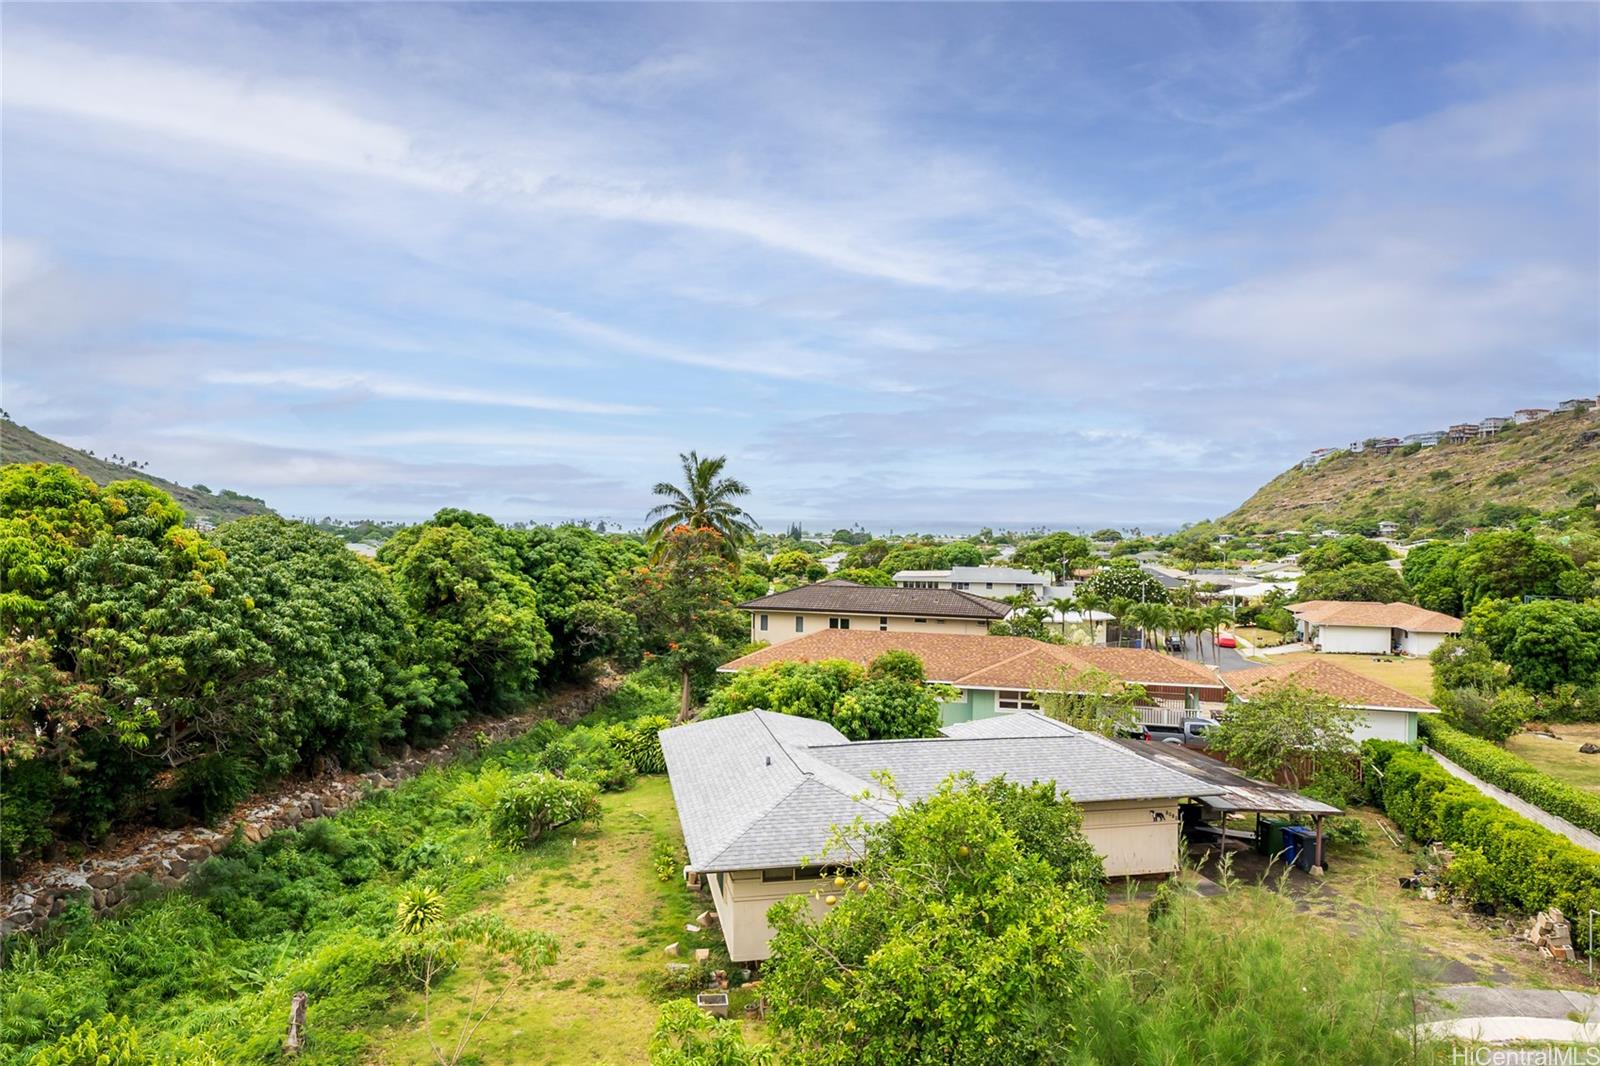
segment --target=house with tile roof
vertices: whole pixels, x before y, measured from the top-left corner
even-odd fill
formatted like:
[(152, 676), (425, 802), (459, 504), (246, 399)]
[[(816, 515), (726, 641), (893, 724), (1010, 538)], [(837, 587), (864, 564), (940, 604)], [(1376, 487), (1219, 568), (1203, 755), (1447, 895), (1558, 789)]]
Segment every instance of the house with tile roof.
[(1146, 724), (1173, 725), (1188, 717), (1215, 713), (1226, 701), (1226, 690), (1215, 671), (1198, 663), (1146, 649), (1054, 644), (1023, 637), (981, 636), (926, 632), (828, 629), (759, 650), (723, 665), (719, 671), (734, 673), (782, 662), (814, 662), (841, 659), (865, 666), (887, 651), (907, 651), (920, 658), (928, 681), (955, 687), (961, 698), (940, 705), (942, 722), (948, 725), (1038, 709), (1033, 693), (1070, 691), (1072, 679), (1095, 670), (1144, 689), (1148, 703), (1139, 709)]
[(739, 606), (751, 614), (751, 641), (778, 644), (825, 630), (922, 631), (975, 635), (986, 634), (991, 623), (1005, 618), (1012, 609), (1009, 605), (967, 591), (942, 588), (887, 588), (867, 586), (845, 580), (831, 579), (754, 599)]
[(1131, 746), (1031, 713), (948, 726), (938, 738), (851, 742), (826, 723), (754, 709), (662, 730), (660, 740), (689, 858), (686, 874), (703, 879), (711, 894), (731, 959), (743, 963), (769, 957), (772, 931), (765, 916), (774, 903), (794, 895), (805, 896), (816, 918), (827, 912), (829, 894), (839, 892), (834, 877), (848, 877), (854, 856), (849, 843), (841, 845), (834, 828), (885, 821), (901, 803), (925, 799), (954, 774), (970, 774), (979, 782), (1001, 777), (1020, 783), (1048, 782), (1082, 808), (1084, 835), (1100, 855), (1108, 878), (1173, 873), (1180, 869), (1181, 805), (1195, 799), (1218, 810), (1296, 811), (1318, 818), (1337, 809), (1241, 776), (1186, 772), (1181, 761), (1148, 757)]
[(1372, 678), (1354, 672), (1330, 659), (1311, 658), (1298, 661), (1226, 672), (1221, 676), (1236, 699), (1244, 701), (1278, 686), (1293, 685), (1335, 698), (1344, 706), (1362, 715), (1353, 737), (1357, 742), (1370, 738), (1413, 742), (1417, 740), (1419, 715), (1440, 713), (1431, 703)]
[(1319, 651), (1334, 653), (1428, 655), (1447, 637), (1460, 631), (1461, 619), (1408, 604), (1361, 601), (1332, 601), (1320, 600), (1291, 604), (1288, 608), (1297, 620), (1298, 639), (1311, 644)]

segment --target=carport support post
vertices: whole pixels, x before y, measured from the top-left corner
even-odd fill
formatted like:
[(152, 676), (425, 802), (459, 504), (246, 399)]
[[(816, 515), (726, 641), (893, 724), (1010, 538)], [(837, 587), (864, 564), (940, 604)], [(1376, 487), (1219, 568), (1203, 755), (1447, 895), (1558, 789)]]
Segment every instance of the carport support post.
[(1318, 815), (1314, 816), (1314, 823), (1316, 835), (1316, 865), (1321, 868), (1325, 869), (1323, 851), (1323, 815)]

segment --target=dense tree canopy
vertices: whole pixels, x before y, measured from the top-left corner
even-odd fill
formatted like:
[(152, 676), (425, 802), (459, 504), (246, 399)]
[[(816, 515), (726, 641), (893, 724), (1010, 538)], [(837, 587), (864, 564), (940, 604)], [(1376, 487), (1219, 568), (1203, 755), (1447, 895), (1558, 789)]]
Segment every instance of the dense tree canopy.
[(505, 529), (485, 515), (450, 509), (389, 539), (376, 563), (354, 554), (333, 534), (271, 516), (242, 519), (207, 535), (183, 526), (184, 514), (167, 494), (140, 480), (100, 486), (64, 466), (0, 466), (0, 658), (8, 681), (0, 701), (0, 861), (13, 862), (64, 836), (95, 838), (119, 819), (148, 816), (171, 821), (221, 812), (265, 779), (330, 758), (359, 765), (385, 741), (434, 739), (470, 714), (513, 710), (550, 678), (572, 674), (597, 657), (627, 658), (638, 643), (634, 618), (619, 608), (619, 577), (645, 555), (638, 541), (574, 528)]
[(1050, 573), (1060, 582), (1069, 578), (1073, 568), (1082, 565), (1092, 557), (1092, 547), (1086, 538), (1065, 532), (1056, 532), (1026, 543), (1015, 552), (1011, 560), (1012, 565)]
[(1399, 572), (1382, 563), (1357, 563), (1335, 569), (1306, 574), (1298, 583), (1297, 597), (1303, 601), (1318, 600), (1400, 602), (1410, 601), (1410, 592)]
[(1354, 564), (1375, 563), (1384, 562), (1392, 558), (1394, 553), (1383, 543), (1360, 536), (1344, 536), (1321, 544), (1300, 554), (1299, 565), (1307, 573), (1335, 570)]
[(764, 968), (763, 990), (786, 1048), (785, 1061), (816, 1066), (968, 1066), (1045, 1061), (1073, 1041), (1075, 999), (1084, 991), (1088, 966), (1085, 949), (1102, 927), (1093, 879), (1098, 868), (1073, 812), (1043, 809), (1064, 807), (1050, 786), (1031, 790), (987, 789), (956, 779), (878, 825), (846, 833), (840, 844), (854, 852), (853, 868), (821, 922), (812, 921), (806, 899), (790, 898), (773, 907), (773, 955)]
[(785, 661), (738, 673), (711, 696), (704, 713), (712, 717), (755, 709), (802, 716), (828, 722), (853, 741), (935, 736), (940, 726), (939, 701), (956, 697), (954, 690), (926, 684), (921, 661), (911, 653), (890, 651), (874, 660), (865, 671), (857, 664), (841, 660), (824, 660), (816, 663)]
[(1410, 550), (1401, 569), (1407, 582), (1415, 591), (1420, 606), (1461, 616), (1486, 599), (1516, 599), (1525, 596), (1582, 596), (1591, 590), (1592, 581), (1562, 548), (1523, 530), (1480, 533), (1461, 543), (1435, 542)]
[(1472, 617), (1468, 634), (1482, 639), (1496, 658), (1508, 665), (1512, 682), (1536, 692), (1547, 692), (1564, 683), (1585, 686), (1600, 682), (1600, 607), (1557, 600), (1540, 600), (1505, 606), (1499, 610), (1487, 610), (1497, 601), (1483, 601)]

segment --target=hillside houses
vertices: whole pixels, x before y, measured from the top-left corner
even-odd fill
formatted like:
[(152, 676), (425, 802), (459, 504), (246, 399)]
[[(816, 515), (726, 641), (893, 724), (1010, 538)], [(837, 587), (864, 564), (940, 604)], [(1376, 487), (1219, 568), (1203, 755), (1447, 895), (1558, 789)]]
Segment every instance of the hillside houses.
[[(1387, 455), (1404, 446), (1414, 444), (1424, 448), (1434, 447), (1442, 443), (1463, 444), (1496, 436), (1508, 427), (1536, 422), (1554, 414), (1591, 412), (1600, 404), (1595, 397), (1580, 397), (1561, 401), (1554, 410), (1534, 407), (1517, 409), (1511, 416), (1489, 416), (1478, 421), (1455, 423), (1445, 430), (1429, 430), (1409, 434), (1403, 437), (1367, 438), (1352, 442), (1344, 449), (1353, 455), (1372, 450), (1381, 455)], [(1313, 450), (1296, 465), (1303, 469), (1310, 469), (1336, 454), (1338, 450), (1324, 447)]]

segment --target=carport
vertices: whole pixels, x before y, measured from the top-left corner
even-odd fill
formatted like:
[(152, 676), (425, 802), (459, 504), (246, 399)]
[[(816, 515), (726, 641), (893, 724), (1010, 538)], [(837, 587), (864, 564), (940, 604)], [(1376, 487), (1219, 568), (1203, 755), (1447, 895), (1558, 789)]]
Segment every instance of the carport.
[[(1193, 798), (1200, 817), (1193, 824), (1185, 820), (1186, 832), (1198, 832), (1220, 839), (1260, 839), (1262, 814), (1277, 814), (1312, 817), (1315, 835), (1315, 865), (1324, 868), (1323, 837), (1323, 818), (1342, 813), (1339, 808), (1309, 798), (1291, 789), (1255, 779), (1209, 756), (1175, 744), (1125, 739), (1117, 742), (1143, 758), (1201, 780), (1215, 790)], [(1225, 829), (1227, 815), (1256, 814), (1256, 827), (1253, 835)], [(1219, 827), (1204, 820), (1206, 813), (1214, 813), (1222, 823)]]

